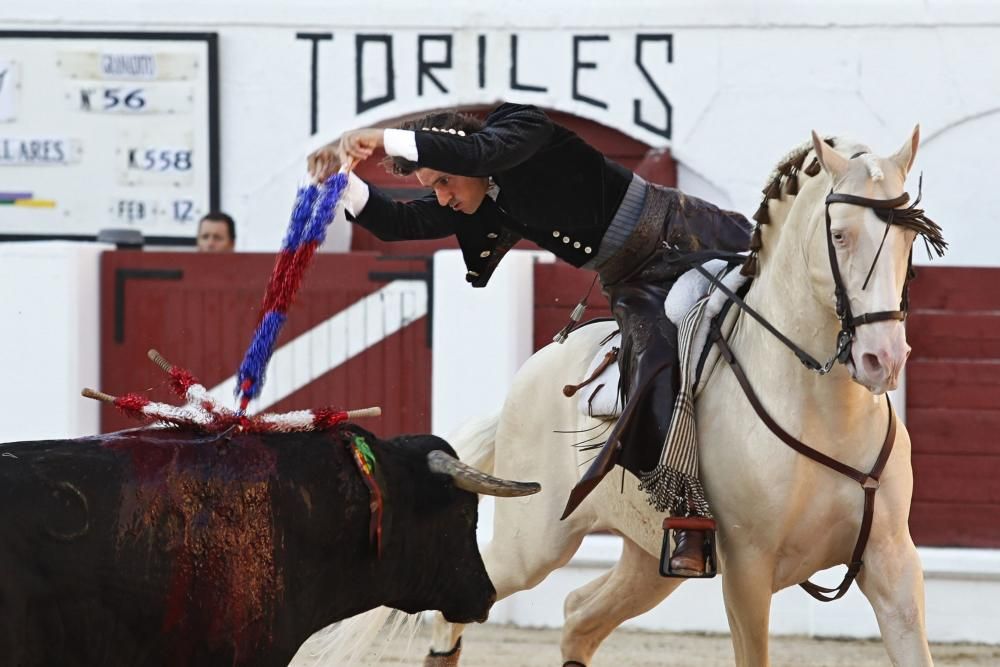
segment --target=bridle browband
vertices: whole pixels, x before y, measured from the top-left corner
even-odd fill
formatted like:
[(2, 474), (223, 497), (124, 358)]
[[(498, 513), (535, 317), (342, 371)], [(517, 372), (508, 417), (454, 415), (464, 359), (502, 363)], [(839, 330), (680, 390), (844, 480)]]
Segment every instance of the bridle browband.
[[(853, 315), (840, 271), (832, 236), (831, 204), (840, 203), (870, 208), (887, 226), (862, 288), (867, 287), (891, 225), (896, 224), (911, 230), (924, 237), (929, 253), (932, 246), (940, 257), (947, 246), (939, 226), (925, 216), (923, 210), (915, 208), (922, 197), (922, 176), (917, 198), (908, 208), (899, 209), (910, 200), (907, 192), (891, 199), (880, 200), (830, 191), (825, 200), (825, 226), (829, 259), (835, 287), (836, 313), (841, 324), (834, 355), (823, 365), (790, 340), (713, 275), (696, 263), (695, 268), (730, 299), (794, 352), (806, 367), (822, 375), (827, 374), (836, 362), (847, 363), (857, 327), (876, 322), (906, 319), (908, 308), (908, 285), (913, 276), (911, 247), (899, 309)], [(864, 510), (858, 537), (845, 576), (837, 588), (824, 588), (809, 581), (801, 582), (800, 586), (816, 599), (822, 601), (835, 601), (847, 592), (863, 565), (862, 557), (868, 541), (873, 520), (875, 494), (880, 484), (879, 480), (891, 454), (896, 432), (895, 414), (887, 397), (889, 416), (887, 430), (878, 456), (870, 471), (866, 473), (840, 462), (805, 444), (787, 432), (767, 413), (753, 389), (746, 375), (721, 332), (719, 321), (714, 321), (711, 326), (711, 339), (733, 371), (740, 386), (758, 416), (774, 435), (795, 451), (860, 484), (864, 491)], [(864, 154), (856, 153), (851, 159)]]
[[(833, 239), (830, 206), (836, 203), (848, 204), (871, 209), (879, 219), (886, 223), (886, 228), (861, 289), (866, 289), (891, 226), (896, 224), (924, 237), (929, 253), (932, 245), (940, 257), (948, 245), (943, 239), (940, 227), (924, 215), (924, 210), (916, 208), (922, 197), (922, 175), (920, 176), (917, 199), (907, 208), (897, 208), (906, 205), (909, 200), (909, 194), (905, 192), (892, 199), (876, 199), (835, 192), (832, 187), (825, 201), (825, 224), (828, 255), (834, 282), (837, 316), (841, 323), (836, 356), (841, 363), (846, 363), (849, 358), (856, 327), (863, 325), (889, 320), (905, 321), (908, 311), (908, 290), (910, 281), (915, 275), (912, 265), (912, 245), (910, 250), (899, 309), (865, 313), (859, 316), (853, 316), (847, 291), (842, 279)], [(852, 154), (851, 160), (865, 153)]]

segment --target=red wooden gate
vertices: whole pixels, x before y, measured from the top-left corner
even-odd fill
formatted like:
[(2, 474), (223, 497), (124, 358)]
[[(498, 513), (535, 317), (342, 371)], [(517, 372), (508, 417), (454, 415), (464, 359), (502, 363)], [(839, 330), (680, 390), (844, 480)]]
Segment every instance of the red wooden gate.
[[(385, 412), (381, 418), (366, 420), (363, 425), (378, 433), (430, 432), (430, 352), (428, 268), (426, 261), (380, 258), (370, 253), (317, 254), (279, 339), (264, 390), (278, 393), (276, 402), (265, 410), (278, 411), (330, 406), (354, 408), (380, 404)], [(265, 287), (274, 263), (274, 254), (238, 254), (152, 253), (117, 251), (104, 254), (101, 269), (101, 388), (108, 393), (143, 392), (153, 399), (177, 403), (165, 384), (165, 374), (146, 359), (146, 349), (156, 348), (169, 360), (192, 371), (210, 389), (235, 374), (251, 337)], [(136, 425), (107, 406), (102, 413), (101, 430), (109, 431)], [(231, 382), (220, 389), (233, 406)]]
[(924, 545), (1000, 548), (1000, 360), (1000, 268), (920, 268), (912, 289), (911, 312), (906, 331), (913, 351), (906, 367), (907, 424), (912, 441), (915, 482), (910, 524), (915, 542)]
[[(908, 340), (914, 349), (906, 370), (906, 421), (912, 442), (915, 483), (910, 524), (915, 543), (926, 546), (1000, 547), (1000, 361), (1000, 269), (937, 268), (921, 267), (911, 290), (911, 313), (907, 326)], [(535, 269), (535, 350), (550, 343), (554, 334), (565, 325), (574, 304), (587, 292), (593, 274), (578, 271), (564, 264), (538, 264)], [(596, 287), (586, 317), (609, 316), (607, 304)]]

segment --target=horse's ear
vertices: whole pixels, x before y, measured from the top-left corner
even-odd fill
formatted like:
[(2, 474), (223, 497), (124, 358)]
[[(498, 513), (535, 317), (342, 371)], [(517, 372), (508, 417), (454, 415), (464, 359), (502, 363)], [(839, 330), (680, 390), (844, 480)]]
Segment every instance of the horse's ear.
[(836, 180), (843, 176), (848, 167), (848, 162), (849, 161), (820, 138), (815, 131), (812, 131), (812, 139), (817, 158), (825, 171), (831, 175)]
[(904, 175), (910, 171), (916, 155), (919, 143), (920, 135), (920, 128), (918, 123), (914, 128), (911, 136), (897, 152), (889, 158), (894, 163), (901, 169)]

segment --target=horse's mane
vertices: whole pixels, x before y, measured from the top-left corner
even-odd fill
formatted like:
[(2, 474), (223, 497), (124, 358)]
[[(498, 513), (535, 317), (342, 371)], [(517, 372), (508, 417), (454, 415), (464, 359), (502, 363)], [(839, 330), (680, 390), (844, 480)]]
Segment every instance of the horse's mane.
[[(750, 252), (741, 269), (742, 274), (749, 277), (756, 277), (759, 271), (758, 254), (762, 247), (761, 226), (771, 224), (769, 205), (772, 200), (781, 200), (784, 195), (793, 198), (798, 195), (800, 186), (799, 174), (807, 178), (817, 176), (821, 169), (818, 159), (814, 155), (808, 166), (804, 166), (807, 157), (813, 150), (812, 141), (806, 141), (793, 148), (782, 157), (768, 176), (762, 191), (763, 198), (757, 210), (752, 217), (756, 222), (749, 246)], [(826, 137), (825, 141), (831, 146), (835, 146), (835, 139)]]
[[(803, 180), (818, 176), (822, 168), (814, 152), (814, 146), (810, 139), (798, 145), (785, 154), (770, 173), (762, 190), (763, 198), (757, 210), (752, 217), (756, 222), (750, 245), (750, 253), (741, 270), (743, 274), (754, 278), (758, 272), (758, 252), (762, 247), (761, 226), (772, 223), (768, 204), (773, 200), (780, 200), (786, 196), (789, 202), (798, 195)], [(873, 181), (881, 181), (884, 175), (876, 157), (867, 152), (861, 155)], [(836, 137), (825, 137), (823, 141), (833, 148), (843, 148), (849, 146), (860, 151), (868, 151), (867, 147), (845, 139)], [(811, 153), (813, 158), (804, 166)]]
[[(781, 200), (785, 196), (789, 202), (796, 197), (802, 184), (801, 178), (807, 179), (817, 176), (821, 170), (821, 166), (814, 152), (813, 142), (809, 140), (800, 144), (787, 153), (770, 173), (762, 191), (763, 198), (753, 218), (756, 222), (749, 247), (750, 253), (741, 270), (742, 275), (756, 277), (759, 269), (758, 254), (762, 247), (761, 227), (771, 223), (769, 205), (772, 200)], [(930, 258), (932, 249), (941, 257), (947, 247), (939, 225), (925, 216), (923, 210), (916, 207), (920, 200), (920, 192), (909, 208), (892, 210), (892, 223), (906, 227), (924, 238)], [(824, 142), (842, 152), (849, 151), (863, 162), (871, 179), (877, 182), (884, 179), (884, 174), (877, 158), (867, 146), (841, 137), (825, 137)], [(807, 166), (803, 166), (811, 153), (812, 157)]]

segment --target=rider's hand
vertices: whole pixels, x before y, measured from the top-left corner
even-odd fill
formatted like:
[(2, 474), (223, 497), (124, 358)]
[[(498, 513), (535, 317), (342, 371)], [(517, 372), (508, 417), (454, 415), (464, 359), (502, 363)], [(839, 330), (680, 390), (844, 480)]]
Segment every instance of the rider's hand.
[(375, 150), (384, 146), (384, 130), (380, 129), (365, 128), (348, 132), (342, 135), (339, 141), (339, 156), (342, 163), (346, 163), (350, 157), (359, 162), (370, 157)]
[(339, 155), (339, 140), (323, 146), (309, 155), (307, 160), (308, 170), (313, 179), (318, 182), (323, 182), (338, 171), (341, 165), (341, 161)]

